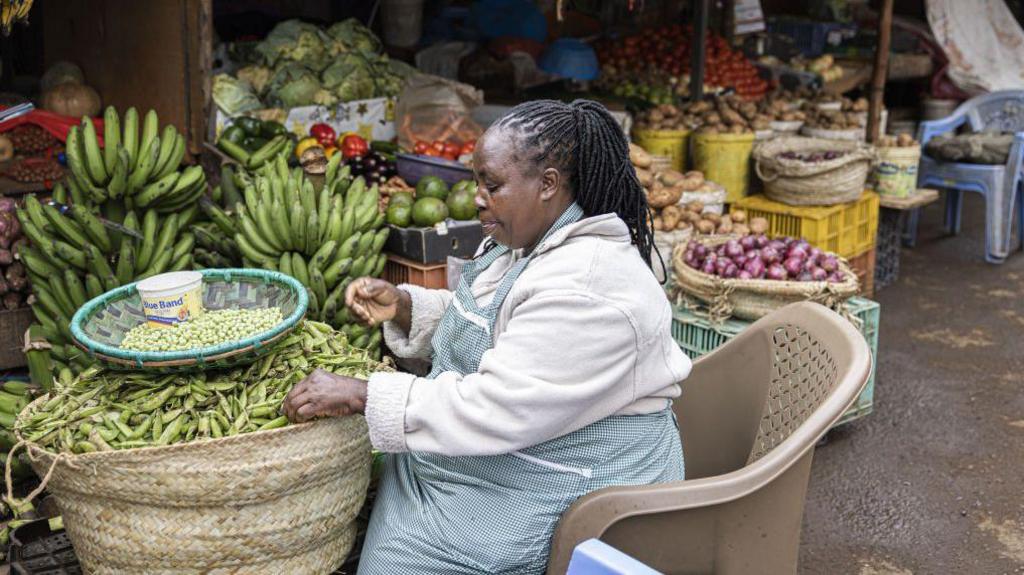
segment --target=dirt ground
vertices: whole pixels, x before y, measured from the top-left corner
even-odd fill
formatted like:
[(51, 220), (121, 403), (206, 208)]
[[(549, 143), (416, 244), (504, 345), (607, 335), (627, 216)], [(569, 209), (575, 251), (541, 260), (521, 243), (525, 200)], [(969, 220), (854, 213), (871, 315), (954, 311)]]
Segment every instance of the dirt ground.
[(962, 234), (947, 237), (942, 230), (942, 209), (938, 202), (925, 211), (916, 249), (903, 249), (899, 281), (875, 295), (882, 306), (874, 413), (831, 432), (816, 452), (805, 513), (799, 572), (803, 574), (997, 574), (1024, 573), (1024, 254), (1016, 251), (1001, 267), (984, 263), (984, 205), (979, 195), (967, 196)]

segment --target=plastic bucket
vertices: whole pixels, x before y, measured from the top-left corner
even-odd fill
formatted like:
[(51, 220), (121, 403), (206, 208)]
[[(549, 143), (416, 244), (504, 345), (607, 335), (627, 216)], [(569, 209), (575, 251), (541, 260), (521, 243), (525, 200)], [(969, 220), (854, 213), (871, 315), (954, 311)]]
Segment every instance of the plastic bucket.
[(747, 195), (749, 184), (751, 154), (755, 138), (754, 133), (742, 134), (706, 134), (696, 133), (693, 138), (693, 158), (694, 168), (702, 172), (706, 179), (719, 184), (726, 189), (726, 203), (732, 203)]
[(672, 168), (678, 171), (685, 171), (687, 163), (687, 145), (690, 134), (689, 130), (655, 130), (633, 129), (633, 142), (654, 156), (662, 156), (670, 159)]
[(139, 282), (136, 287), (142, 301), (143, 309), (148, 325), (155, 327), (170, 327), (203, 314), (202, 299), (202, 273), (187, 271), (189, 272), (174, 272), (157, 275)]
[(413, 47), (419, 42), (422, 32), (423, 0), (385, 0), (383, 5), (382, 24), (384, 41), (387, 45), (397, 47)]
[(874, 172), (876, 179), (876, 190), (880, 195), (904, 198), (915, 192), (921, 151), (920, 145), (909, 147), (877, 147), (878, 159)]

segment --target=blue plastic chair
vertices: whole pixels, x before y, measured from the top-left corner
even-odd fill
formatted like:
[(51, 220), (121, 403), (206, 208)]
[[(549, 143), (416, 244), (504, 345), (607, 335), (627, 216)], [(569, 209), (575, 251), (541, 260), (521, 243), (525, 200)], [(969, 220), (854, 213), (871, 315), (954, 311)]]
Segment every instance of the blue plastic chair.
[(566, 575), (663, 575), (658, 571), (654, 570), (630, 556), (608, 545), (597, 539), (590, 539), (579, 544), (574, 550)]
[[(983, 165), (963, 163), (939, 162), (923, 154), (920, 162), (918, 184), (921, 188), (941, 188), (947, 190), (945, 221), (947, 233), (959, 234), (962, 217), (963, 192), (977, 192), (984, 196), (986, 204), (986, 260), (991, 263), (1002, 263), (1009, 254), (1016, 202), (1022, 247), (1024, 247), (1024, 187), (1021, 182), (1024, 169), (1024, 91), (1000, 91), (973, 98), (961, 104), (951, 116), (940, 120), (921, 122), (917, 137), (923, 148), (936, 135), (952, 132), (967, 124), (971, 131), (996, 130), (1004, 132), (1017, 132), (1006, 165)], [(911, 247), (915, 244), (920, 212), (919, 208), (912, 212), (908, 220), (905, 243)]]

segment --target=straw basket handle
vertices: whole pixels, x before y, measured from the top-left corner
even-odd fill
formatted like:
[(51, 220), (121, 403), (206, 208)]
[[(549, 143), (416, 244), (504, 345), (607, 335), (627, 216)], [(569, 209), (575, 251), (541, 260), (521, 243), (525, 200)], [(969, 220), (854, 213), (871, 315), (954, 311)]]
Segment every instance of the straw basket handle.
[(760, 179), (765, 182), (770, 182), (775, 180), (779, 177), (777, 173), (771, 172), (770, 171), (767, 175), (764, 170), (770, 169), (766, 167), (762, 170), (762, 164), (760, 160), (756, 160), (754, 163), (755, 171)]

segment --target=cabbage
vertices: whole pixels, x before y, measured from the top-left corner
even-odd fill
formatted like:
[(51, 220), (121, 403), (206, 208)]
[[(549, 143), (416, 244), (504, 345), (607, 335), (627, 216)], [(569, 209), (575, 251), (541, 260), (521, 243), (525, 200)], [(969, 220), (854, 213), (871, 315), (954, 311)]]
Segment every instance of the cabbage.
[(327, 107), (334, 107), (338, 102), (338, 97), (329, 90), (321, 88), (314, 95), (314, 104)]
[(358, 70), (370, 68), (370, 64), (364, 56), (356, 52), (349, 52), (341, 55), (333, 59), (333, 63), (328, 68), (323, 71), (322, 78), (324, 88), (333, 89), (340, 85), (349, 76), (358, 72)]
[(290, 108), (314, 104), (316, 93), (321, 89), (321, 85), (316, 75), (307, 68), (299, 64), (291, 63), (279, 66), (271, 78), (268, 88), (268, 99), (273, 105), (285, 108)]
[(354, 18), (351, 18), (342, 22), (336, 23), (326, 31), (332, 40), (330, 50), (332, 55), (353, 51), (357, 51), (369, 54), (374, 54), (382, 52), (382, 45), (379, 39), (367, 28)]
[(249, 84), (225, 74), (218, 74), (213, 78), (212, 97), (216, 105), (230, 117), (246, 111), (262, 108), (261, 102), (251, 90)]
[(235, 76), (240, 80), (248, 83), (256, 94), (262, 94), (264, 93), (272, 75), (273, 71), (266, 67), (258, 65), (252, 65), (239, 69)]
[(277, 25), (263, 41), (256, 48), (263, 58), (267, 65), (275, 67), (284, 62), (294, 62), (301, 63), (311, 70), (319, 71), (325, 68), (329, 62), (330, 53), (329, 46), (329, 39), (317, 26), (297, 20), (288, 20)]

